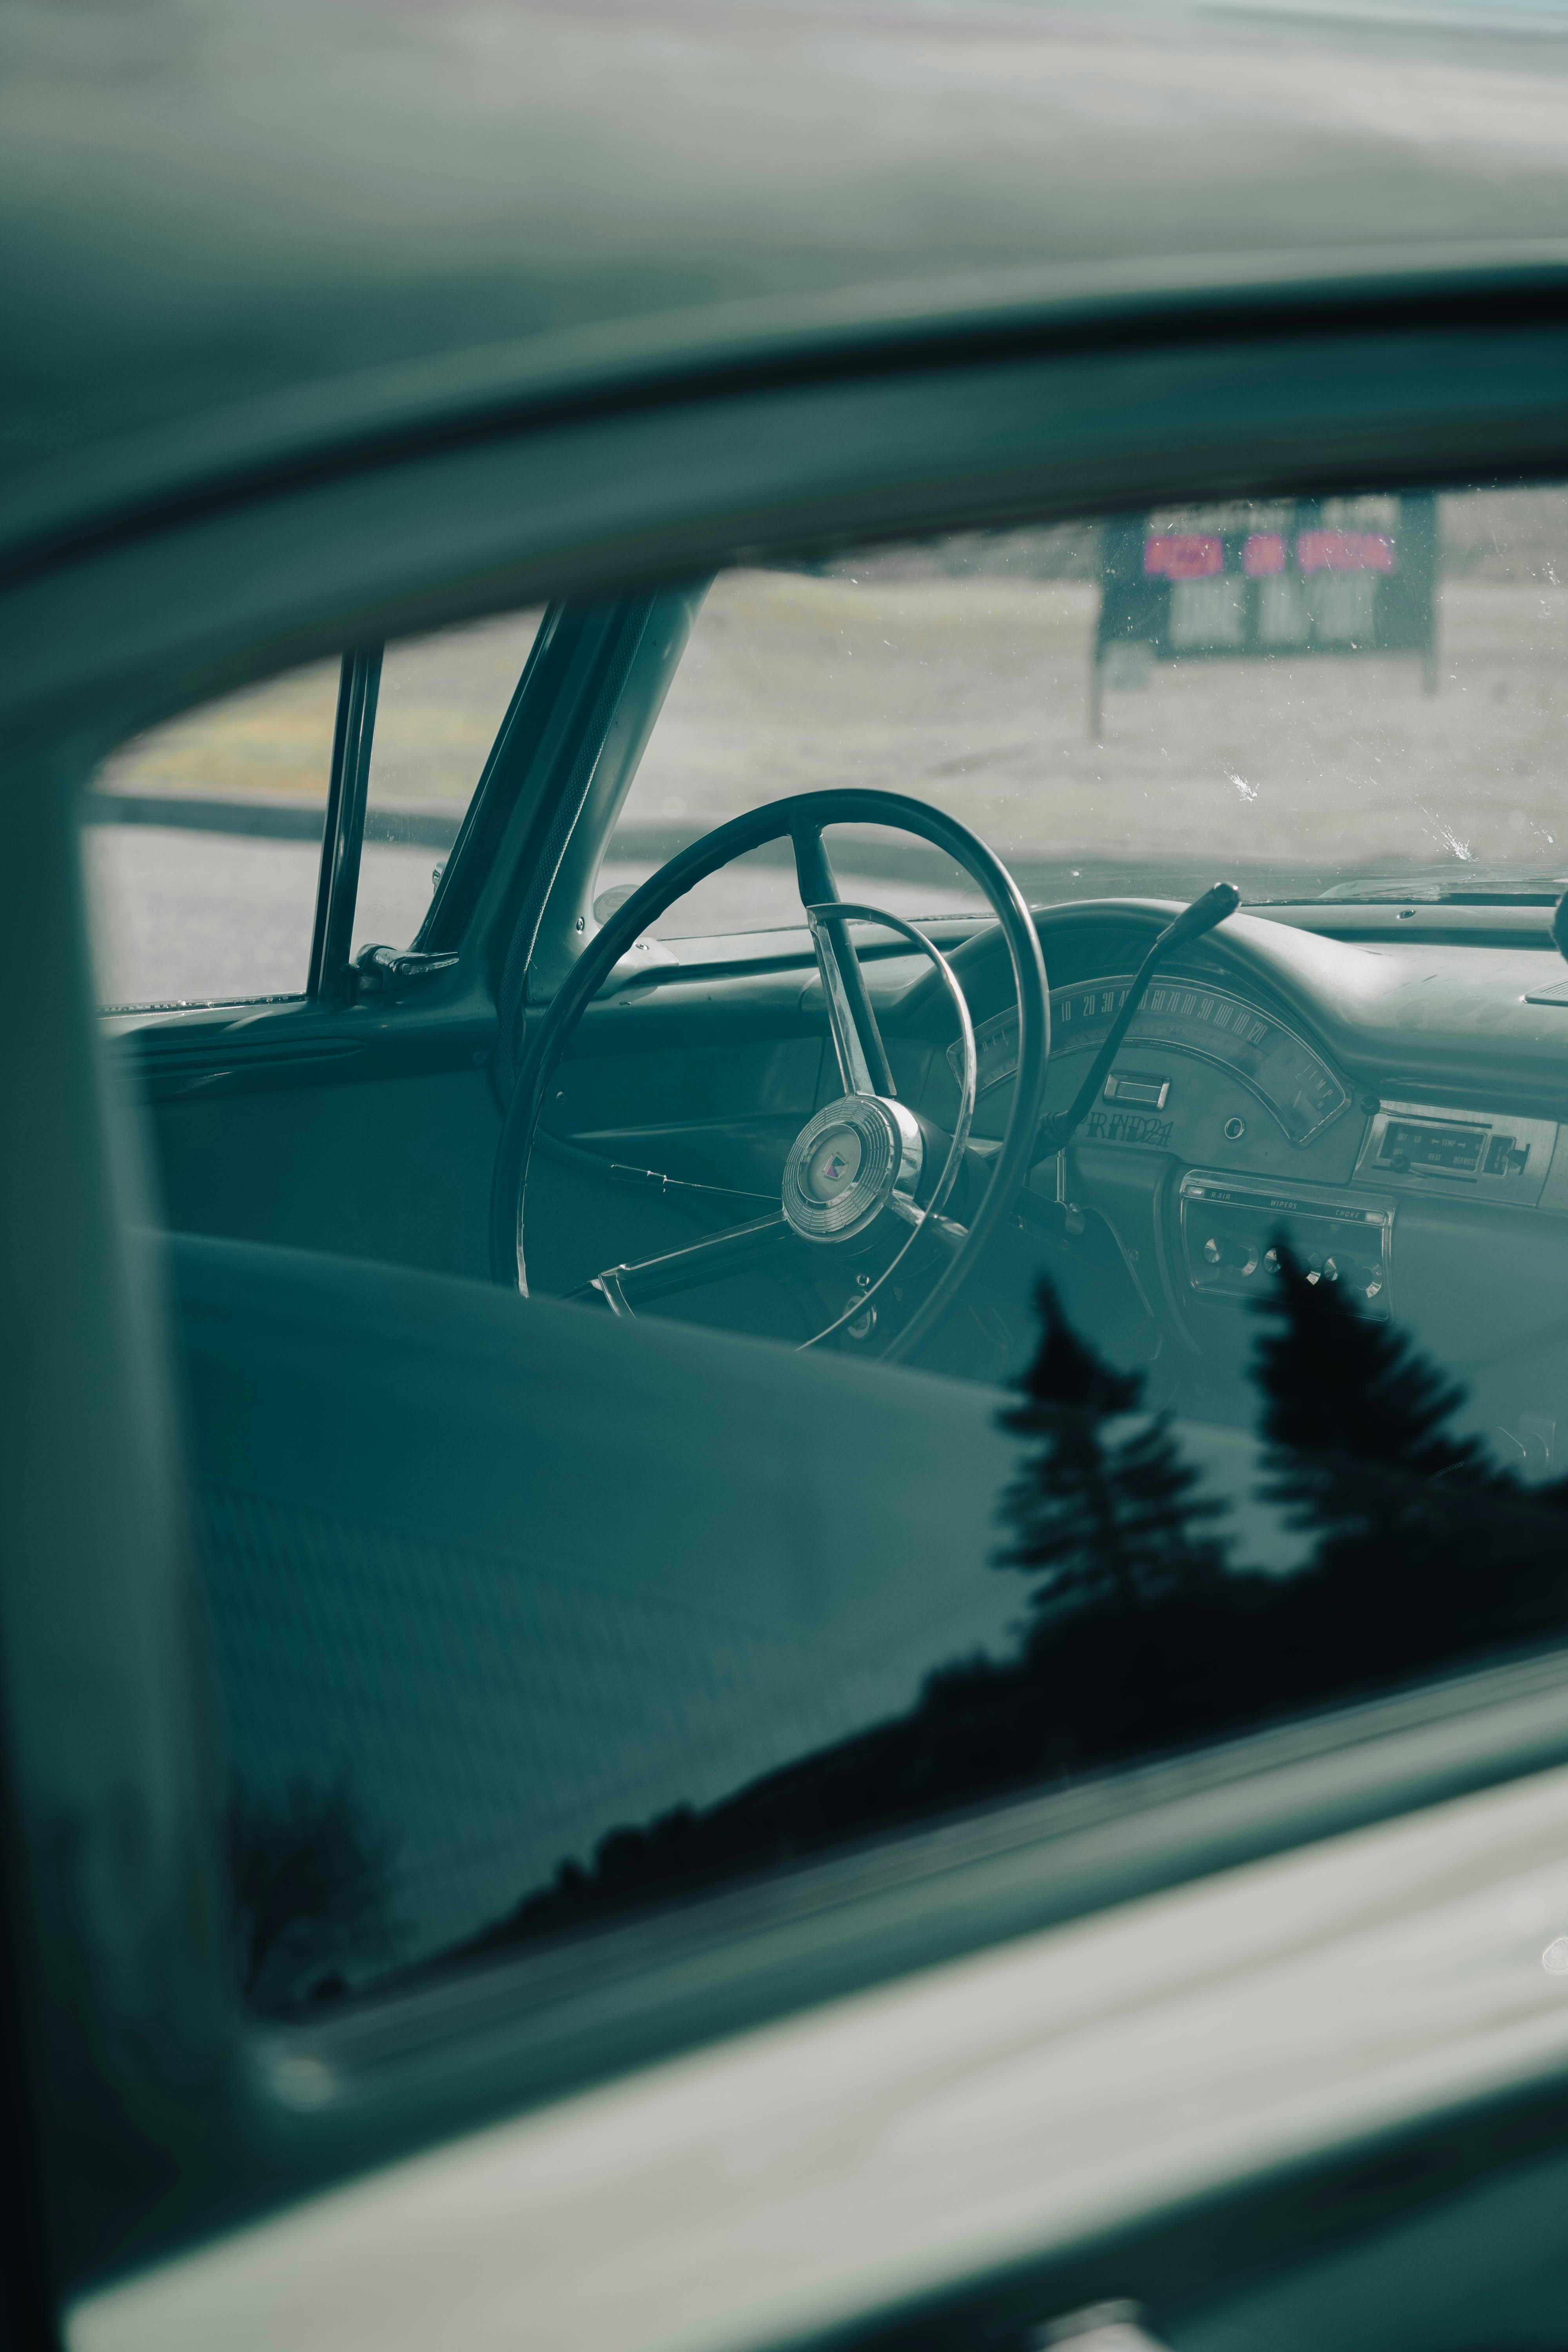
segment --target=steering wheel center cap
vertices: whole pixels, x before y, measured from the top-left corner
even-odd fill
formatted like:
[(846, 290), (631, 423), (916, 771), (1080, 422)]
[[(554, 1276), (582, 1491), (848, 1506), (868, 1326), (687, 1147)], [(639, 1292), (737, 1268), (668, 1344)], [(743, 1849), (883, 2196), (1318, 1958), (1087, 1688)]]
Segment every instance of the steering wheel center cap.
[(860, 1170), (864, 1154), (859, 1136), (855, 1129), (846, 1125), (830, 1129), (815, 1145), (803, 1169), (804, 1189), (816, 1200), (826, 1204), (834, 1201), (853, 1184)]
[(881, 1097), (858, 1095), (844, 1097), (819, 1109), (796, 1139), (786, 1162), (783, 1182), (783, 1209), (789, 1224), (803, 1238), (821, 1242), (844, 1242), (860, 1234), (898, 1197), (912, 1202), (924, 1152), (919, 1125), (902, 1105)]

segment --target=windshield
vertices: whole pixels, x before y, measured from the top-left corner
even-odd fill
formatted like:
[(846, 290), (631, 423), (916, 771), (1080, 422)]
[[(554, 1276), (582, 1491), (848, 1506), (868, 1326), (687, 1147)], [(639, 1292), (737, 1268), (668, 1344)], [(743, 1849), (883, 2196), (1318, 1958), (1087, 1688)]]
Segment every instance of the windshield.
[[(1000, 851), (1032, 902), (1142, 894), (1188, 898), (1223, 871), (1252, 903), (1324, 897), (1556, 896), (1568, 867), (1564, 749), (1568, 726), (1568, 492), (1534, 488), (1177, 507), (1079, 526), (971, 534), (798, 570), (736, 570), (714, 583), (611, 843), (598, 884), (606, 903), (691, 838), (741, 811), (797, 791), (853, 783), (910, 793), (958, 815)], [(793, 876), (777, 849), (728, 869), (672, 907), (656, 927), (670, 937), (795, 921)], [(868, 835), (836, 853), (845, 873), (879, 883), (895, 911), (932, 915), (979, 905), (958, 870), (903, 838)]]

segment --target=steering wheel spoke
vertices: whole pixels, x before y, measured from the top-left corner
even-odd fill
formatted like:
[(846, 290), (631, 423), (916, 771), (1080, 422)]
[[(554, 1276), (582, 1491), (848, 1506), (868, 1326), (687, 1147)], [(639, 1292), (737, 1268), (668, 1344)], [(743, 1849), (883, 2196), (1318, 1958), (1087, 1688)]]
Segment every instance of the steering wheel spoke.
[(805, 909), (825, 995), (837, 1062), (844, 1093), (874, 1096), (890, 1093), (890, 1071), (888, 1087), (879, 1086), (874, 1080), (861, 1030), (853, 1014), (845, 977), (846, 968), (859, 971), (842, 919), (824, 916), (816, 907)]
[(949, 1253), (952, 1254), (967, 1244), (971, 1229), (960, 1222), (936, 1211), (922, 1210), (916, 1206), (895, 1202), (889, 1204), (893, 1214)]
[(897, 1088), (845, 916), (839, 913), (840, 897), (819, 825), (802, 821), (793, 831), (797, 883), (807, 919), (826, 998), (828, 1018), (844, 1093), (894, 1097)]

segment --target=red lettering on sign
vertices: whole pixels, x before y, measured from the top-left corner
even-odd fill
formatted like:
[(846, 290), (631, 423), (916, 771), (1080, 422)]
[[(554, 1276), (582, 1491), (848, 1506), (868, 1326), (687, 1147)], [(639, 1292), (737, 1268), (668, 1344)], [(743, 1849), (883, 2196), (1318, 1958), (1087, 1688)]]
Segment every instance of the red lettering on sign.
[(1223, 542), (1217, 536), (1196, 533), (1170, 533), (1145, 538), (1143, 548), (1143, 569), (1146, 576), (1162, 576), (1174, 580), (1194, 579), (1217, 575), (1223, 571)]
[(1296, 551), (1298, 565), (1303, 573), (1321, 571), (1391, 572), (1395, 569), (1394, 541), (1382, 534), (1325, 530), (1304, 530), (1297, 538)]
[(1249, 578), (1280, 574), (1286, 568), (1286, 547), (1283, 535), (1277, 532), (1251, 534), (1246, 541), (1243, 551), (1243, 571)]

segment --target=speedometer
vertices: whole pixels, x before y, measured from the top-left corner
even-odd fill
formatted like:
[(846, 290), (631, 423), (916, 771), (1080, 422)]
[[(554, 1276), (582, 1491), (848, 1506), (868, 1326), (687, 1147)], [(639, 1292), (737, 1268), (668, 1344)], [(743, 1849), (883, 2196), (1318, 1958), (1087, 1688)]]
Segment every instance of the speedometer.
[[(1173, 979), (1152, 982), (1129, 1030), (1124, 1051), (1166, 1047), (1226, 1069), (1263, 1102), (1292, 1143), (1308, 1144), (1350, 1104), (1349, 1091), (1318, 1054), (1284, 1024), (1227, 992)], [(1052, 1057), (1098, 1048), (1127, 997), (1131, 976), (1120, 974), (1055, 990), (1051, 993)], [(976, 1029), (980, 1092), (1011, 1078), (1018, 1062), (1016, 1013), (1010, 1012)], [(961, 1048), (948, 1050), (955, 1078), (962, 1073)]]

